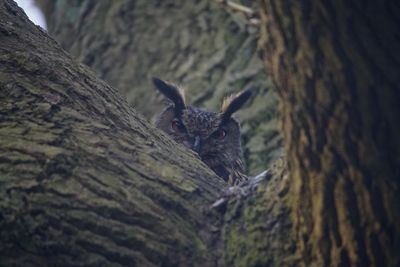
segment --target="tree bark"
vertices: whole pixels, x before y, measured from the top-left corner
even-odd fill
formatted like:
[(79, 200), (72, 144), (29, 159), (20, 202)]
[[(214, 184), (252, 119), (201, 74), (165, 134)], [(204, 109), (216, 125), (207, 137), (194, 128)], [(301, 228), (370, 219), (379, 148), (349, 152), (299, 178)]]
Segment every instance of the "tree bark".
[(399, 21), (398, 22), (399, 6), (392, 1), (330, 1), (326, 2), (261, 0), (261, 37), (260, 44), (265, 65), (275, 84), (281, 102), (282, 129), (285, 147), (291, 172), (292, 216), (294, 220), (293, 233), (296, 239), (298, 255), (302, 266), (400, 266), (400, 255), (398, 251), (400, 243), (400, 141), (400, 92), (399, 88), (400, 44), (398, 37)]
[(188, 89), (186, 95), (194, 105), (219, 111), (223, 97), (240, 90), (251, 89), (254, 96), (244, 109), (237, 113), (238, 119), (242, 122), (243, 140), (248, 173), (253, 175), (265, 170), (270, 163), (280, 155), (282, 143), (276, 124), (276, 99), (257, 52), (257, 33), (254, 28), (248, 28), (240, 14), (234, 13), (230, 14), (214, 1), (190, 1), (174, 0), (152, 1), (145, 0), (127, 1), (45, 1), (41, 0), (42, 6), (46, 9), (50, 34), (68, 51), (79, 60), (96, 71), (97, 75), (119, 90), (136, 110), (150, 120), (161, 111), (163, 98), (155, 92), (150, 80), (154, 76), (180, 83)]
[(217, 250), (215, 236), (219, 233), (208, 230), (219, 223), (219, 216), (207, 208), (217, 197), (225, 183), (210, 170), (191, 152), (176, 144), (148, 123), (125, 102), (116, 90), (95, 77), (91, 71), (74, 60), (38, 27), (32, 24), (13, 1), (0, 1), (0, 8), (0, 243), (0, 266), (215, 266)]
[(399, 133), (398, 81), (399, 43), (396, 38), (396, 7), (379, 2), (358, 6), (351, 2), (319, 3), (297, 2), (288, 6), (286, 1), (260, 0), (262, 25), (260, 45), (264, 62), (276, 86), (281, 102), (282, 125), (291, 176), (288, 175), (284, 162), (273, 167), (274, 176), (255, 187), (250, 182), (247, 196), (234, 195), (223, 205), (210, 209), (225, 184), (189, 151), (177, 145), (149, 124), (126, 103), (116, 90), (98, 79), (84, 66), (76, 62), (42, 31), (30, 23), (12, 1), (0, 1), (0, 266), (11, 266), (342, 266), (399, 266), (400, 262), (396, 249), (399, 245), (399, 143), (396, 139)]
[(95, 77), (91, 71), (74, 60), (38, 27), (32, 24), (13, 1), (0, 1), (0, 102), (0, 266), (258, 266), (266, 264), (280, 266), (294, 250), (292, 245), (281, 246), (282, 242), (286, 244), (291, 224), (287, 206), (288, 178), (284, 168), (279, 168), (276, 176), (261, 183), (255, 192), (245, 197), (232, 197), (223, 205), (210, 210), (210, 205), (220, 197), (221, 189), (227, 185), (189, 151), (178, 145), (149, 124), (126, 103), (116, 90)]

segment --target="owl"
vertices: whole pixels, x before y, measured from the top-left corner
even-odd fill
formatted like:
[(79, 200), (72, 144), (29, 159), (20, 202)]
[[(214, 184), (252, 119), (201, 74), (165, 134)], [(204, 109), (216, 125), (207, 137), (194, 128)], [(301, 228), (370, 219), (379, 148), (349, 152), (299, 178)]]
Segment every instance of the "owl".
[(170, 100), (170, 104), (161, 112), (156, 121), (156, 127), (164, 131), (177, 142), (191, 149), (198, 154), (202, 161), (207, 165), (219, 176), (231, 185), (235, 185), (246, 179), (244, 174), (245, 168), (241, 143), (241, 138), (240, 123), (231, 116), (244, 105), (251, 95), (249, 90), (244, 91), (224, 99), (220, 112), (215, 112), (190, 106), (186, 104), (184, 93), (183, 89), (171, 83), (161, 80), (157, 78), (153, 78), (153, 82), (157, 90)]

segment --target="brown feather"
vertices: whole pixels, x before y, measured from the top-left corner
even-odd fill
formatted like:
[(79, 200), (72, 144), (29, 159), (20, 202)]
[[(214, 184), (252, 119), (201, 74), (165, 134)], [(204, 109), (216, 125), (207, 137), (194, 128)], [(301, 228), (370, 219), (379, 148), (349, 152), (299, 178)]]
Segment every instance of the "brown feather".
[(235, 98), (236, 98), (237, 94), (233, 94), (229, 96), (224, 98), (221, 108), (221, 113), (225, 113), (232, 102)]

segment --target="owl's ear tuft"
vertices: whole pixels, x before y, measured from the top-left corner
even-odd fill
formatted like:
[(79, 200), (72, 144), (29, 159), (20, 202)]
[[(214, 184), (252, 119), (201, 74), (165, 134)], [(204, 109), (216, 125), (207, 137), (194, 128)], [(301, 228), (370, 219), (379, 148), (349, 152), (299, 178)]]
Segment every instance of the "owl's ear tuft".
[(180, 112), (184, 109), (186, 109), (184, 90), (181, 88), (175, 85), (162, 80), (157, 78), (153, 78), (153, 83), (157, 89), (159, 91), (166, 97), (172, 101), (174, 104), (176, 112)]
[(250, 97), (251, 96), (251, 92), (250, 90), (246, 90), (233, 95), (232, 95), (224, 99), (221, 109), (222, 119), (221, 123), (223, 123), (227, 121), (232, 115), (234, 113), (242, 107), (247, 101)]

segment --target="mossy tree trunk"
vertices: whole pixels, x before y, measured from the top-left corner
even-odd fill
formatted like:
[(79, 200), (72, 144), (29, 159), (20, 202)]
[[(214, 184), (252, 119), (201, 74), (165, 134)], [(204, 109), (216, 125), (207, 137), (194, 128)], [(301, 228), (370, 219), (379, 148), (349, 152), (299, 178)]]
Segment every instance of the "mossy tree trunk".
[(290, 221), (284, 199), (288, 191), (287, 174), (281, 173), (245, 200), (234, 198), (217, 209), (210, 209), (210, 205), (220, 197), (221, 190), (227, 185), (189, 151), (179, 146), (149, 124), (127, 104), (116, 90), (95, 77), (92, 72), (75, 61), (40, 29), (32, 24), (14, 2), (6, 0), (0, 3), (0, 178), (0, 266), (254, 266), (267, 263), (279, 265), (292, 250), (290, 246), (279, 247), (289, 238)]
[(205, 266), (215, 266), (216, 257), (214, 237), (217, 233), (208, 230), (218, 225), (218, 217), (206, 209), (217, 197), (225, 183), (214, 174), (191, 152), (176, 144), (149, 124), (131, 108), (116, 90), (95, 77), (91, 71), (74, 60), (40, 29), (32, 24), (13, 1), (0, 1), (0, 257), (0, 266), (185, 266), (189, 265)]
[[(34, 26), (13, 1), (2, 1), (0, 5), (0, 197), (0, 266), (248, 266), (268, 262), (280, 262), (284, 257), (276, 251), (282, 241), (286, 241), (290, 224), (285, 202), (280, 200), (287, 191), (287, 176), (283, 175), (271, 180), (270, 187), (264, 186), (245, 203), (235, 198), (218, 209), (210, 209), (210, 205), (220, 196), (220, 192), (226, 185), (189, 151), (179, 146), (149, 124), (126, 103), (116, 90), (95, 77), (92, 72), (75, 61), (38, 27)], [(268, 238), (260, 242), (260, 234)]]
[(398, 36), (400, 6), (393, 1), (330, 1), (326, 2), (261, 0), (261, 46), (265, 65), (273, 80), (280, 98), (284, 142), (291, 171), (293, 219), (297, 246), (302, 266), (400, 266), (400, 168), (400, 74), (400, 42)]
[[(274, 80), (282, 103), (283, 131), (292, 176), (288, 176), (284, 162), (275, 167), (273, 177), (258, 186), (257, 190), (244, 198), (233, 198), (219, 208), (219, 213), (208, 208), (225, 184), (212, 173), (191, 153), (177, 146), (133, 111), (114, 89), (98, 79), (85, 67), (77, 63), (43, 32), (31, 24), (11, 0), (0, 2), (0, 244), (0, 265), (33, 266), (296, 266), (399, 266), (399, 257), (396, 250), (399, 244), (399, 165), (398, 126), (395, 122), (399, 113), (395, 104), (398, 97), (396, 67), (398, 42), (391, 40), (395, 29), (390, 22), (391, 13), (374, 6), (378, 22), (373, 25), (369, 9), (359, 21), (357, 10), (346, 1), (341, 6), (305, 5), (301, 2), (288, 6), (283, 1), (260, 1), (262, 19), (260, 44), (266, 66)], [(363, 44), (378, 45), (383, 49), (375, 49)], [(379, 31), (385, 22), (385, 31)], [(377, 81), (381, 90), (375, 90)]]

